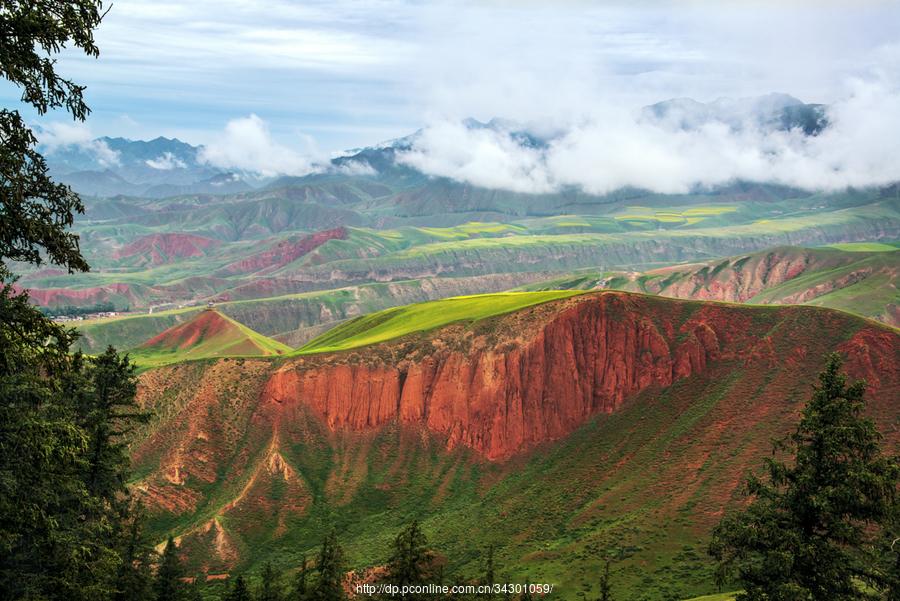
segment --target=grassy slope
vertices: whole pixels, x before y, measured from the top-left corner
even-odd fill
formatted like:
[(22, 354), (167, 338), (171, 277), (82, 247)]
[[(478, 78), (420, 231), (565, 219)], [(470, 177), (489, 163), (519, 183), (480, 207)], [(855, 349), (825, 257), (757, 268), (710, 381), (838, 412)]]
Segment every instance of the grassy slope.
[[(638, 276), (615, 273), (588, 271), (541, 281), (540, 274), (528, 274), (458, 278), (430, 278), (371, 284), (252, 300), (225, 302), (218, 305), (219, 310), (258, 331), (271, 336), (283, 334), (297, 328), (339, 321), (398, 305), (478, 292), (509, 289), (517, 284), (516, 278), (530, 278), (538, 282), (522, 286), (521, 290), (588, 289), (603, 287), (680, 297), (683, 291), (671, 291), (684, 280), (698, 275), (701, 281), (721, 287), (729, 284), (728, 280), (753, 267), (765, 256), (765, 252), (752, 255), (739, 255), (726, 260), (733, 264), (726, 269), (722, 267), (726, 259), (716, 259), (705, 263), (676, 266)], [(886, 313), (887, 307), (900, 305), (900, 293), (897, 288), (896, 275), (900, 266), (900, 252), (852, 252), (831, 248), (776, 248), (782, 257), (807, 266), (808, 270), (793, 280), (779, 284), (772, 283), (748, 302), (776, 304), (816, 287), (838, 282), (854, 272), (873, 272), (865, 278), (842, 283), (842, 288), (805, 300), (809, 304), (841, 309), (892, 323), (894, 318)], [(126, 349), (134, 347), (165, 329), (188, 319), (200, 309), (186, 308), (118, 318), (79, 322), (76, 327), (85, 336), (79, 345), (87, 352), (100, 352), (109, 344)]]
[[(172, 367), (156, 376), (170, 388), (156, 399), (168, 420), (153, 426), (162, 440), (177, 441), (178, 431), (189, 427), (184, 415), (202, 415), (222, 430), (196, 425), (213, 436), (214, 451), (222, 462), (209, 481), (192, 480), (172, 495), (197, 490), (199, 501), (193, 511), (155, 516), (155, 532), (190, 533), (216, 516), (231, 544), (256, 567), (269, 559), (282, 570), (297, 565), (301, 553), (313, 554), (323, 532), (333, 524), (341, 534), (351, 566), (359, 568), (384, 562), (392, 536), (409, 520), (419, 518), (434, 548), (449, 556), (447, 582), (467, 581), (481, 573), (484, 548), (495, 545), (497, 571), (513, 580), (557, 583), (559, 599), (575, 599), (582, 593), (593, 596), (599, 556), (614, 550), (625, 558), (614, 566), (615, 598), (627, 601), (682, 599), (714, 591), (712, 571), (705, 549), (708, 534), (747, 469), (757, 467), (770, 450), (770, 441), (789, 431), (824, 353), (868, 324), (856, 317), (810, 308), (740, 307), (764, 341), (764, 351), (792, 360), (771, 362), (749, 356), (721, 360), (706, 373), (679, 381), (667, 388), (645, 390), (617, 413), (597, 416), (566, 439), (504, 465), (483, 463), (462, 448), (447, 452), (444, 442), (415, 429), (390, 428), (365, 434), (334, 433), (299, 405), (289, 419), (277, 422), (276, 430), (249, 427), (265, 382), (265, 364), (197, 364)], [(230, 509), (233, 498), (245, 489), (250, 465), (264, 466), (273, 435), (284, 460), (301, 478), (306, 501), (299, 502), (281, 483), (264, 480), (251, 494), (263, 507)], [(678, 325), (702, 305), (648, 298), (654, 320)], [(135, 462), (140, 476), (159, 470), (159, 441)], [(188, 401), (199, 390), (206, 405), (199, 412)], [(296, 503), (305, 507), (299, 514), (284, 510)], [(891, 412), (878, 415), (883, 425), (893, 418)], [(212, 559), (211, 571), (222, 570)], [(168, 409), (181, 406), (185, 414)]]
[(900, 253), (892, 246), (880, 245), (891, 250), (878, 252), (854, 247), (853, 251), (834, 248), (805, 248), (787, 247), (699, 263), (676, 265), (639, 274), (586, 271), (523, 286), (522, 290), (611, 288), (681, 298), (708, 298), (716, 300), (734, 300), (724, 295), (731, 289), (751, 283), (754, 277), (763, 277), (780, 262), (804, 268), (804, 272), (784, 282), (769, 280), (761, 291), (747, 299), (748, 303), (768, 304), (803, 303), (848, 311), (862, 316), (892, 323), (894, 318), (889, 312), (890, 307), (900, 306), (900, 292), (897, 281), (900, 276)]
[(425, 332), (458, 321), (474, 321), (524, 308), (533, 305), (579, 294), (579, 291), (545, 291), (541, 292), (515, 292), (457, 297), (389, 309), (360, 317), (339, 326), (314, 339), (297, 351), (298, 355), (345, 350), (375, 344), (416, 332)]
[(900, 273), (900, 252), (895, 249), (891, 251), (873, 253), (858, 251), (851, 251), (864, 255), (860, 259), (846, 265), (832, 269), (825, 269), (803, 275), (754, 296), (749, 302), (754, 303), (777, 303), (788, 297), (800, 294), (812, 289), (850, 278), (855, 273), (873, 273), (857, 281), (853, 281), (833, 291), (819, 295), (806, 301), (809, 304), (839, 309), (870, 317), (880, 318), (888, 305), (900, 306), (900, 295), (897, 278)]
[(215, 357), (280, 355), (292, 351), (290, 347), (256, 332), (226, 316), (216, 311), (204, 310), (193, 316), (191, 320), (168, 329), (141, 346), (131, 351), (130, 355), (140, 368), (147, 368), (185, 361)]
[[(399, 305), (482, 292), (502, 291), (539, 276), (500, 275), (469, 278), (428, 278), (369, 284), (312, 292), (274, 296), (269, 298), (223, 302), (216, 305), (217, 310), (267, 336), (283, 335), (297, 329), (340, 321)], [(78, 344), (83, 351), (93, 353), (102, 352), (109, 344), (121, 349), (134, 348), (166, 329), (190, 319), (203, 309), (197, 307), (170, 310), (77, 322), (75, 326), (82, 336)]]
[[(814, 244), (883, 238), (885, 229), (896, 231), (900, 218), (897, 203), (869, 192), (852, 197), (816, 195), (774, 202), (737, 201), (712, 203), (704, 196), (664, 197), (639, 207), (613, 202), (590, 205), (567, 205), (568, 210), (593, 208), (606, 214), (564, 214), (512, 219), (504, 223), (467, 222), (447, 227), (405, 226), (388, 229), (352, 228), (348, 240), (333, 240), (275, 272), (266, 274), (268, 280), (300, 274), (302, 278), (278, 283), (295, 288), (274, 290), (261, 285), (250, 275), (224, 276), (218, 270), (229, 263), (304, 232), (289, 225), (305, 222), (267, 214), (264, 223), (277, 222), (282, 226), (260, 241), (265, 229), (252, 222), (232, 225), (241, 231), (241, 239), (227, 239), (204, 257), (189, 258), (148, 269), (127, 268), (110, 259), (115, 249), (140, 235), (178, 231), (216, 236), (216, 232), (192, 228), (191, 222), (134, 224), (97, 222), (80, 226), (84, 245), (95, 270), (86, 274), (64, 275), (44, 274), (22, 282), (34, 288), (82, 288), (128, 282), (133, 289), (126, 294), (106, 292), (114, 302), (134, 307), (174, 300), (188, 300), (228, 293), (231, 299), (263, 297), (349, 283), (394, 277), (399, 270), (407, 279), (438, 273), (462, 275), (500, 271), (568, 270), (586, 267), (628, 268), (751, 251), (778, 244)], [(433, 223), (441, 223), (441, 215), (433, 215)], [(334, 274), (343, 282), (330, 281)]]
[(895, 243), (891, 244), (875, 242), (858, 242), (854, 243), (843, 243), (830, 245), (831, 248), (835, 248), (841, 250), (855, 252), (872, 252), (891, 251), (900, 249), (900, 243)]

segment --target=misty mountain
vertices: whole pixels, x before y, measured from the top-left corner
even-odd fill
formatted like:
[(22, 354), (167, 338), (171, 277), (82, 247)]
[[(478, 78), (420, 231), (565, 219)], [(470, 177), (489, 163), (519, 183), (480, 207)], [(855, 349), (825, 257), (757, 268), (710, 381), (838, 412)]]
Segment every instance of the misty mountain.
[(777, 130), (786, 131), (800, 128), (806, 135), (816, 135), (828, 125), (825, 106), (820, 104), (808, 104), (787, 94), (773, 93), (761, 96), (737, 99), (721, 98), (709, 103), (700, 102), (690, 98), (677, 98), (667, 100), (642, 108), (642, 117), (647, 120), (659, 122), (679, 129), (688, 130), (696, 129), (711, 122), (720, 122), (736, 130), (748, 127), (754, 127), (766, 130)]
[(91, 144), (69, 144), (43, 149), (54, 178), (71, 186), (81, 194), (97, 196), (123, 195), (149, 197), (164, 197), (185, 194), (229, 194), (252, 189), (240, 176), (206, 164), (200, 158), (201, 147), (188, 144), (179, 140), (160, 137), (148, 141), (120, 138), (102, 137), (93, 140)]
[[(397, 188), (425, 185), (429, 180), (454, 177), (446, 173), (433, 172), (401, 159), (402, 155), (421, 150), (427, 130), (418, 130), (411, 134), (373, 146), (355, 149), (316, 167), (316, 172), (310, 175), (264, 178), (245, 173), (237, 174), (214, 167), (202, 160), (202, 147), (163, 137), (148, 141), (104, 137), (85, 144), (52, 147), (45, 152), (53, 175), (82, 194), (106, 197), (120, 195), (155, 198), (202, 194), (218, 195), (242, 193), (258, 188), (275, 189), (296, 186), (321, 185), (350, 178), (357, 182), (367, 179)], [(824, 105), (807, 103), (787, 94), (773, 93), (756, 97), (734, 99), (722, 98), (706, 103), (689, 98), (671, 99), (641, 108), (639, 115), (641, 122), (657, 124), (665, 128), (687, 131), (697, 130), (706, 124), (719, 122), (736, 131), (752, 128), (761, 132), (798, 130), (813, 137), (829, 126)], [(509, 142), (508, 148), (541, 154), (552, 150), (555, 142), (565, 137), (566, 133), (495, 117), (486, 123), (469, 117), (457, 125), (467, 132), (492, 134)]]

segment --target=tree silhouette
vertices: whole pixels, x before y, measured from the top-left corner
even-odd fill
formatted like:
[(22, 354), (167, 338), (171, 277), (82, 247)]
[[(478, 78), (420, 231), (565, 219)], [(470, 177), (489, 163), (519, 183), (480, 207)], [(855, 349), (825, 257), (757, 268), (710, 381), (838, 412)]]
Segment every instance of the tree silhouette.
[(838, 601), (855, 601), (869, 596), (862, 586), (885, 587), (884, 575), (877, 570), (878, 560), (872, 555), (879, 529), (893, 514), (900, 468), (896, 458), (882, 455), (879, 435), (873, 422), (863, 416), (865, 384), (860, 382), (849, 385), (841, 371), (841, 356), (832, 353), (796, 429), (778, 448), (792, 455), (790, 463), (769, 457), (764, 478), (749, 477), (747, 491), (752, 500), (745, 510), (726, 516), (714, 531), (709, 553), (719, 562), (717, 573), (720, 583), (737, 581), (746, 591), (737, 596), (740, 601), (807, 599)]

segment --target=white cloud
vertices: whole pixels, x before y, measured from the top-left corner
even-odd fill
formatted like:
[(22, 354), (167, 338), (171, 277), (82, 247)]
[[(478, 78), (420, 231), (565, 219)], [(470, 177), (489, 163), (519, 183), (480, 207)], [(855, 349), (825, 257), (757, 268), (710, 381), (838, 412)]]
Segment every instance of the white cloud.
[(109, 148), (104, 141), (96, 139), (87, 125), (82, 122), (46, 122), (35, 128), (35, 133), (45, 153), (51, 154), (59, 150), (69, 148), (78, 148), (95, 155), (96, 160), (103, 166), (119, 165), (119, 153)]
[(509, 132), (486, 129), (469, 129), (460, 123), (440, 122), (423, 130), (420, 136), (416, 137), (413, 148), (399, 157), (401, 161), (428, 174), (442, 176), (489, 188), (504, 188), (519, 192), (543, 192), (552, 189), (551, 174), (546, 165), (546, 156), (542, 152), (521, 146), (509, 136)]
[(749, 121), (740, 129), (715, 120), (683, 131), (668, 123), (643, 120), (638, 114), (612, 109), (597, 112), (568, 126), (544, 148), (524, 147), (511, 138), (509, 130), (471, 129), (456, 121), (440, 121), (426, 128), (400, 160), (429, 174), (448, 177), (475, 185), (521, 192), (544, 192), (572, 185), (591, 193), (603, 194), (624, 187), (636, 187), (662, 193), (685, 193), (696, 187), (711, 187), (739, 180), (778, 183), (813, 190), (833, 190), (891, 183), (900, 180), (900, 167), (895, 158), (900, 155), (900, 87), (884, 80), (854, 81), (847, 97), (828, 108), (829, 127), (818, 136), (808, 137), (800, 131), (772, 131)]
[(235, 119), (228, 122), (223, 133), (217, 136), (215, 140), (201, 149), (199, 160), (223, 169), (233, 169), (255, 173), (265, 176), (286, 175), (304, 175), (317, 170), (309, 158), (275, 141), (266, 122), (256, 115), (252, 113), (249, 117)]
[(171, 170), (177, 168), (185, 168), (186, 164), (172, 153), (170, 152), (165, 152), (155, 159), (151, 159), (144, 162), (151, 168), (159, 170)]
[(177, 135), (194, 143), (208, 142), (227, 118), (253, 113), (265, 118), (275, 132), (297, 127), (314, 133), (329, 152), (406, 134), (435, 114), (448, 119), (503, 117), (556, 123), (592, 117), (600, 104), (631, 107), (685, 95), (702, 100), (786, 91), (810, 102), (834, 102), (844, 80), (879, 61), (878, 48), (900, 42), (900, 2), (883, 0), (830, 0), (746, 1), (648, 0), (643, 2), (572, 0), (511, 2), (507, 0), (273, 0), (264, 6), (245, 0), (126, 0), (115, 5), (96, 33), (101, 59), (86, 58), (71, 50), (62, 53), (60, 68), (74, 80), (87, 85), (94, 126), (105, 134), (137, 136), (136, 128), (112, 123), (124, 108), (142, 124), (139, 136)]
[(348, 175), (355, 176), (367, 176), (374, 175), (377, 173), (375, 169), (368, 164), (357, 160), (350, 160), (342, 162), (339, 166), (335, 168), (335, 171)]

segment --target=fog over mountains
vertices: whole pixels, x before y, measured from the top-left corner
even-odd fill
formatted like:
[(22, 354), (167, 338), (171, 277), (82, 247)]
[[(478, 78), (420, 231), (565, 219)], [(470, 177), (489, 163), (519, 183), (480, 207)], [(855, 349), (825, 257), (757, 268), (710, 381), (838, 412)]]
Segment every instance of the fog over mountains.
[(163, 137), (144, 142), (111, 137), (91, 138), (56, 126), (37, 131), (54, 175), (84, 195), (111, 196), (168, 197), (189, 194), (230, 194), (270, 185), (282, 176), (300, 177), (326, 173), (383, 178), (415, 174), (439, 177), (484, 188), (526, 193), (551, 193), (573, 187), (594, 195), (630, 187), (662, 193), (682, 193), (745, 181), (773, 183), (812, 190), (826, 190), (889, 184), (899, 178), (889, 147), (899, 143), (883, 133), (897, 124), (882, 122), (900, 111), (874, 110), (879, 103), (896, 102), (898, 98), (863, 87), (854, 96), (833, 105), (809, 104), (784, 93), (737, 99), (722, 98), (706, 103), (687, 98), (669, 99), (635, 111), (607, 110), (566, 123), (521, 123), (500, 118), (489, 120), (436, 120), (412, 134), (377, 146), (351, 150), (336, 158), (304, 157), (273, 142), (265, 123), (256, 116), (232, 121), (219, 141), (202, 147)]

